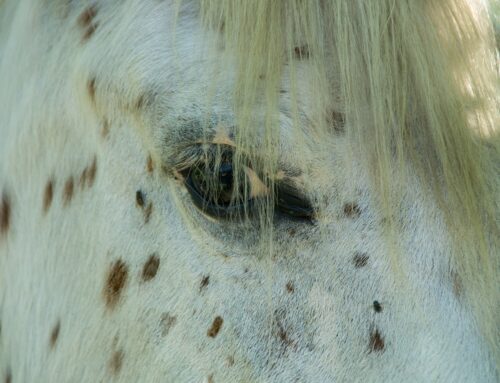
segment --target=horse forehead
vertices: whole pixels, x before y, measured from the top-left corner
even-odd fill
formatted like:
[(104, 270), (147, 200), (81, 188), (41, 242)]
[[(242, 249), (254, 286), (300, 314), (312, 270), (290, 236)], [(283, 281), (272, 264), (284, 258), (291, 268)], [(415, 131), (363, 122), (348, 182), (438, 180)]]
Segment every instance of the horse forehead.
[[(178, 18), (173, 17), (176, 13), (176, 7), (169, 2), (162, 2), (152, 11), (150, 7), (144, 6), (137, 7), (137, 14), (133, 19), (122, 19), (114, 17), (109, 21), (115, 24), (110, 32), (114, 34), (116, 49), (110, 50), (105, 40), (99, 40), (91, 48), (84, 47), (82, 62), (119, 90), (126, 84), (128, 93), (140, 91), (158, 103), (167, 103), (169, 110), (179, 114), (180, 109), (184, 115), (199, 115), (206, 119), (207, 108), (217, 115), (229, 114), (233, 107), (237, 64), (230, 49), (214, 49), (220, 39), (219, 33), (202, 25), (198, 12), (192, 10), (198, 8), (188, 2), (182, 8)], [(308, 60), (302, 60), (295, 65), (299, 114), (306, 117), (314, 107), (314, 99), (315, 89), (310, 86), (311, 75)], [(290, 75), (285, 62), (280, 87), (280, 110), (284, 116), (292, 116), (289, 91)], [(262, 102), (257, 102), (253, 114), (265, 114), (258, 109), (266, 107)], [(110, 12), (115, 7), (104, 8), (100, 13)], [(259, 80), (265, 83), (265, 75), (261, 74)], [(329, 73), (334, 82), (336, 73)], [(100, 59), (96, 61), (96, 51), (100, 54)]]

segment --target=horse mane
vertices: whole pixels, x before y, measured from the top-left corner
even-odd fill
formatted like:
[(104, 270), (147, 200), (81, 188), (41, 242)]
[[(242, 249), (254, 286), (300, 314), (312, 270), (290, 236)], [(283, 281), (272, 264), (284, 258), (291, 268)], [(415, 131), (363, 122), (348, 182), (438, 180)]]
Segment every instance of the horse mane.
[[(292, 91), (296, 86), (295, 69), (297, 56), (307, 57), (317, 118), (312, 122), (309, 134), (320, 142), (333, 133), (331, 115), (342, 113), (346, 133), (357, 153), (363, 153), (364, 162), (377, 189), (377, 198), (390, 218), (394, 209), (394, 185), (404, 184), (408, 164), (415, 172), (443, 211), (455, 247), (451, 263), (467, 286), (468, 300), (497, 357), (500, 343), (494, 313), (499, 306), (498, 279), (498, 200), (498, 171), (500, 132), (498, 128), (498, 67), (494, 30), (486, 8), (466, 0), (417, 1), (406, 0), (348, 1), (343, 0), (279, 1), (257, 0), (201, 0), (201, 13), (204, 24), (219, 31), (222, 45), (230, 52), (236, 65), (234, 100), (238, 129), (235, 139), (239, 148), (266, 154), (263, 173), (272, 174), (277, 167), (273, 149), (279, 140), (278, 123), (274, 117), (278, 106), (279, 88), (287, 65)], [(265, 123), (257, 124), (253, 111), (257, 104), (265, 109)], [(295, 129), (300, 135), (299, 118), (295, 116)]]

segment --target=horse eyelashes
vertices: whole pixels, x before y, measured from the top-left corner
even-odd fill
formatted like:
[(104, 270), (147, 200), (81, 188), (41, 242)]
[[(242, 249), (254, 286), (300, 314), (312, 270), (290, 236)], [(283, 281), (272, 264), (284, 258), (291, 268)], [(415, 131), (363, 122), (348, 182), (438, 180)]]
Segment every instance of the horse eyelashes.
[[(265, 196), (251, 196), (251, 185), (244, 171), (236, 172), (233, 166), (233, 149), (229, 147), (223, 147), (216, 150), (205, 153), (205, 159), (182, 171), (185, 186), (195, 206), (205, 213), (215, 218), (229, 218), (240, 219), (253, 215), (257, 202)], [(309, 200), (294, 187), (283, 182), (278, 182), (275, 188), (274, 203), (275, 211), (293, 218), (309, 220), (313, 219), (315, 212)], [(218, 152), (220, 157), (219, 162), (216, 165), (215, 155), (210, 155)], [(237, 172), (240, 178), (235, 179)]]
[(245, 203), (244, 196), (248, 193), (242, 187), (244, 183), (235, 181), (235, 177), (233, 169), (233, 153), (230, 147), (222, 145), (211, 145), (213, 146), (200, 152), (200, 159), (191, 166), (180, 173), (184, 176), (184, 184), (191, 197), (191, 199), (195, 206), (210, 216), (217, 218), (227, 218), (239, 216), (245, 209)]
[(289, 185), (284, 183), (277, 184), (276, 207), (280, 212), (295, 218), (310, 220), (314, 218), (315, 212), (310, 202), (306, 197), (301, 195), (296, 189)]

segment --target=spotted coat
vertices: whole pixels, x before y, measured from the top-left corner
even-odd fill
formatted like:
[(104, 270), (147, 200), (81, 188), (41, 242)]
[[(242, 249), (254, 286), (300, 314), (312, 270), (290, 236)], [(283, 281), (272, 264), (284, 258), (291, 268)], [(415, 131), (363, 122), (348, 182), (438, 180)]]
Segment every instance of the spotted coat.
[[(494, 365), (460, 297), (461, 283), (450, 274), (447, 261), (450, 255), (449, 237), (439, 210), (414, 178), (399, 187), (405, 196), (399, 212), (401, 247), (408, 273), (398, 276), (391, 271), (390, 249), (383, 239), (387, 221), (372, 199), (374, 188), (360, 166), (346, 154), (349, 143), (341, 123), (323, 148), (294, 141), (285, 131), (291, 116), (288, 83), (282, 86), (283, 147), (277, 148), (282, 162), (308, 171), (300, 176), (325, 203), (321, 214), (313, 224), (282, 217), (274, 223), (274, 256), (256, 257), (253, 235), (241, 236), (241, 227), (208, 217), (195, 207), (177, 171), (174, 155), (196, 141), (200, 122), (208, 111), (203, 99), (211, 80), (222, 74), (204, 49), (216, 34), (201, 27), (192, 0), (184, 1), (174, 30), (174, 5), (169, 1), (36, 1), (0, 0), (0, 381), (7, 382), (315, 382), (494, 382)], [(229, 67), (223, 70), (224, 82), (213, 97), (218, 119), (233, 127), (230, 91), (234, 77)], [(299, 111), (308, 117), (311, 94), (299, 91)], [(299, 44), (293, 57), (306, 67), (310, 51)], [(306, 75), (298, 76), (299, 85), (307, 83)], [(300, 145), (301, 159), (293, 154)], [(221, 129), (219, 136), (232, 136)]]

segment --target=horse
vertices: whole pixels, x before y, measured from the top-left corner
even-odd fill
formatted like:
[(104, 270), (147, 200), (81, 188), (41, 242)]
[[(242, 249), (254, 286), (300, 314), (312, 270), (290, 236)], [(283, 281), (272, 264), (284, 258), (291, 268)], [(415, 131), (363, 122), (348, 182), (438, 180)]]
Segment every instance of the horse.
[(5, 383), (32, 382), (499, 382), (499, 193), (498, 60), (490, 12), (498, 3), (464, 0), (385, 0), (369, 1), (321, 0), (123, 0), (0, 0), (0, 375)]

